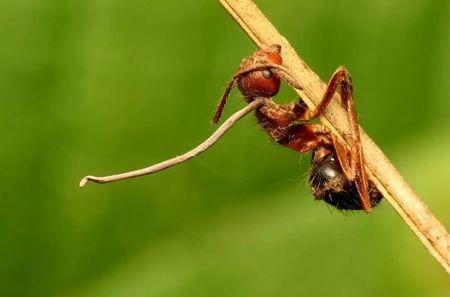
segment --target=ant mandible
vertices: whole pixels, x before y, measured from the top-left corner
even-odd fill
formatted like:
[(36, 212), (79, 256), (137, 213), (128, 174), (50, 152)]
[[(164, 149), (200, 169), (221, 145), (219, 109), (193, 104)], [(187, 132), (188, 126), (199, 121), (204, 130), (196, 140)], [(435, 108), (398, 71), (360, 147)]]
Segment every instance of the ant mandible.
[[(381, 201), (382, 196), (373, 183), (367, 179), (364, 167), (359, 127), (353, 97), (353, 91), (351, 75), (344, 67), (339, 67), (332, 76), (328, 84), (322, 99), (312, 112), (300, 98), (299, 103), (283, 104), (278, 104), (270, 100), (255, 110), (256, 118), (260, 124), (275, 142), (301, 153), (312, 151), (312, 166), (309, 173), (309, 182), (314, 196), (319, 200), (323, 200), (339, 209), (346, 210), (362, 210), (369, 212)], [(228, 85), (214, 115), (213, 122), (217, 123), (220, 118), (230, 92), (236, 83), (244, 97), (245, 101), (249, 103), (258, 98), (271, 98), (279, 92), (281, 80), (285, 81), (294, 88), (301, 89), (301, 85), (294, 80), (282, 65), (281, 46), (274, 45), (259, 50), (241, 63), (238, 70)], [(341, 102), (346, 111), (349, 120), (351, 133), (349, 150), (323, 125), (310, 123), (312, 120), (322, 114), (340, 87)]]

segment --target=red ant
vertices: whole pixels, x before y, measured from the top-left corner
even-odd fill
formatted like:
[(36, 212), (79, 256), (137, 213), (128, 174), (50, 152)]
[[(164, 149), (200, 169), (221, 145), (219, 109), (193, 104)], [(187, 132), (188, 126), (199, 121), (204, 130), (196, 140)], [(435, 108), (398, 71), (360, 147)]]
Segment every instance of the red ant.
[[(301, 153), (312, 151), (312, 167), (309, 173), (309, 182), (314, 196), (319, 200), (323, 200), (339, 209), (346, 210), (362, 210), (369, 212), (381, 201), (382, 196), (371, 181), (367, 179), (364, 167), (359, 127), (353, 97), (353, 91), (351, 75), (344, 67), (339, 67), (334, 73), (329, 82), (322, 99), (315, 110), (311, 112), (300, 98), (299, 103), (283, 104), (277, 104), (270, 100), (265, 104), (257, 108), (255, 112), (258, 121), (275, 142)], [(228, 86), (217, 108), (213, 121), (217, 123), (221, 115), (230, 91), (236, 83), (245, 100), (249, 103), (258, 98), (267, 98), (275, 96), (279, 91), (282, 79), (295, 88), (301, 89), (300, 85), (292, 78), (282, 66), (281, 49), (280, 45), (274, 45), (264, 49), (258, 50), (251, 56), (243, 61)], [(347, 113), (351, 128), (350, 151), (324, 126), (319, 124), (312, 124), (311, 120), (321, 115), (340, 87), (341, 102)]]
[[(89, 181), (100, 183), (106, 183), (149, 174), (165, 169), (190, 159), (204, 151), (220, 138), (233, 123), (248, 112), (254, 109), (259, 122), (273, 140), (282, 145), (301, 153), (312, 151), (312, 165), (309, 175), (309, 180), (313, 194), (319, 200), (323, 200), (339, 209), (348, 210), (363, 210), (368, 212), (379, 203), (382, 198), (380, 193), (373, 184), (367, 179), (363, 161), (359, 127), (354, 104), (351, 77), (348, 71), (342, 67), (338, 68), (333, 75), (327, 87), (322, 99), (313, 112), (309, 110), (304, 102), (300, 99), (299, 103), (283, 104), (276, 104), (270, 98), (274, 96), (279, 92), (282, 79), (296, 89), (302, 89), (300, 84), (292, 77), (282, 65), (281, 48), (278, 44), (259, 50), (250, 57), (244, 60), (228, 85), (218, 106), (213, 120), (216, 124), (220, 118), (230, 92), (236, 84), (249, 105), (231, 117), (209, 138), (203, 143), (189, 152), (143, 169), (104, 177), (87, 176), (80, 181), (81, 188)], [(351, 128), (350, 151), (323, 125), (310, 123), (311, 121), (321, 115), (340, 87), (342, 103), (347, 112)]]

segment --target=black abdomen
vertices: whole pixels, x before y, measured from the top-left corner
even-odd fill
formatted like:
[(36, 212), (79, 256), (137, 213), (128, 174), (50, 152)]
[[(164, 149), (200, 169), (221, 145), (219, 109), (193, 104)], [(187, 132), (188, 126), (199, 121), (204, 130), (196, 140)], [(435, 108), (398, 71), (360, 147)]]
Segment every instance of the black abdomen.
[[(363, 208), (355, 183), (355, 182), (347, 180), (338, 161), (334, 154), (330, 154), (318, 162), (312, 165), (309, 177), (309, 182), (313, 193), (317, 200), (323, 200), (338, 209), (347, 210), (362, 210)], [(369, 194), (371, 202), (371, 206), (374, 207), (378, 205), (382, 198), (382, 196), (373, 183), (369, 181)]]

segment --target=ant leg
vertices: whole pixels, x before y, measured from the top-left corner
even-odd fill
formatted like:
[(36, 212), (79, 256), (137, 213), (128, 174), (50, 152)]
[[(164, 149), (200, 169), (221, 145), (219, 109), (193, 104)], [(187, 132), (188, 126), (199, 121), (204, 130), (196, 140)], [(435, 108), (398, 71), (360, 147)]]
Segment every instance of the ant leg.
[(336, 136), (332, 135), (331, 137), (334, 148), (340, 164), (346, 178), (350, 180), (355, 180), (356, 176), (356, 171), (352, 165), (351, 164), (351, 159), (352, 159), (346, 147), (340, 143), (340, 142)]
[(275, 73), (283, 80), (292, 87), (299, 90), (303, 90), (304, 89), (296, 79), (289, 73), (285, 67), (277, 65), (279, 67), (274, 68), (273, 71)]
[(351, 147), (350, 152), (342, 145), (336, 137), (332, 137), (338, 158), (344, 173), (349, 180), (354, 180), (360, 197), (363, 208), (367, 213), (372, 209), (368, 189), (368, 183), (364, 167), (359, 126), (353, 98), (353, 87), (350, 73), (343, 67), (339, 67), (333, 75), (328, 84), (324, 95), (321, 101), (317, 106), (312, 115), (313, 118), (320, 116), (331, 101), (339, 86), (341, 86), (341, 100), (347, 112), (350, 124), (351, 132)]

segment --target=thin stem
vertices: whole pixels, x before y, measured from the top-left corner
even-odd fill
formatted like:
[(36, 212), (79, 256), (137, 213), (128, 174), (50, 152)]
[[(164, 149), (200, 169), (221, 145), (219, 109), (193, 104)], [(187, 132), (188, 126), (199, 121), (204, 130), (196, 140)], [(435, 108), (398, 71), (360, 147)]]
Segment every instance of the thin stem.
[(98, 177), (89, 175), (85, 177), (80, 181), (79, 186), (83, 187), (90, 181), (98, 183), (107, 183), (132, 178), (150, 174), (163, 170), (186, 161), (200, 154), (212, 146), (236, 123), (243, 117), (253, 110), (265, 104), (270, 101), (270, 99), (262, 98), (258, 98), (247, 105), (242, 109), (235, 113), (226, 120), (211, 136), (198, 146), (182, 155), (174, 157), (160, 163), (142, 169), (108, 176)]
[[(378, 147), (360, 127), (362, 146), (367, 173), (371, 179), (393, 207), (444, 269), (450, 274), (450, 237), (444, 227), (407, 183)], [(260, 48), (276, 44), (281, 46), (283, 63), (289, 70), (295, 80), (302, 83), (303, 90), (296, 90), (311, 110), (314, 110), (320, 101), (325, 90), (326, 85), (298, 55), (286, 39), (276, 29), (251, 0), (219, 0), (230, 14)], [(348, 144), (350, 139), (344, 136), (351, 135), (345, 111), (338, 100), (334, 100), (327, 108), (324, 114), (320, 119), (338, 138)], [(339, 94), (334, 96), (339, 99)]]

